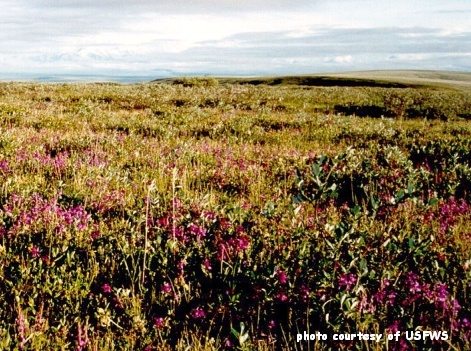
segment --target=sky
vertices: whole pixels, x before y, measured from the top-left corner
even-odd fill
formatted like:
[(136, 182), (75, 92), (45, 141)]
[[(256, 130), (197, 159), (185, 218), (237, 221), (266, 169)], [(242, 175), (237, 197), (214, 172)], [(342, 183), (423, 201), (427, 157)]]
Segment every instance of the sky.
[(63, 77), (78, 75), (115, 77), (138, 76), (155, 78), (184, 75), (237, 75), (300, 74), (385, 69), (413, 69), (471, 71), (471, 0), (284, 0), (16, 0), (0, 0), (0, 79), (21, 79), (27, 77), (38, 79), (54, 76)]

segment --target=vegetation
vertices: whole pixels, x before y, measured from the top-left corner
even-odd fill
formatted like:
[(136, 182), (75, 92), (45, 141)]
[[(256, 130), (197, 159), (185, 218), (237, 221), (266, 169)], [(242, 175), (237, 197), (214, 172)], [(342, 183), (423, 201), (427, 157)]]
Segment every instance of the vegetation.
[[(471, 163), (471, 94), (466, 90), (372, 86), (329, 86), (222, 84), (214, 79), (183, 79), (173, 84), (66, 84), (0, 83), (0, 349), (21, 350), (217, 350), (271, 350), (276, 349), (357, 350), (467, 349), (471, 348)], [(296, 335), (306, 333), (383, 333), (382, 341), (296, 341)], [(448, 331), (449, 340), (407, 340), (404, 333), (417, 330)], [(400, 340), (387, 341), (386, 333), (403, 332)]]

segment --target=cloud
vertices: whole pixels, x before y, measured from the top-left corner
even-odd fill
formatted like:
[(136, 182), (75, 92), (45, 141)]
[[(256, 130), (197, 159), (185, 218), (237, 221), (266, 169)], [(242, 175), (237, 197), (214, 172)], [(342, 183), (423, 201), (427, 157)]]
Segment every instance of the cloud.
[[(156, 70), (169, 70), (178, 74), (229, 74), (233, 75), (299, 73), (334, 71), (340, 69), (419, 68), (428, 69), (444, 67), (471, 70), (467, 56), (471, 51), (471, 33), (445, 33), (441, 30), (424, 28), (370, 28), (366, 29), (346, 28), (324, 28), (312, 27), (303, 29), (298, 32), (292, 30), (240, 33), (234, 34), (214, 40), (190, 42), (160, 38), (150, 40), (147, 46), (132, 46), (133, 35), (129, 35), (129, 44), (125, 45), (89, 46), (85, 45), (65, 47), (59, 50), (28, 51), (28, 55), (17, 55), (14, 62), (45, 71), (53, 71), (58, 67), (77, 72), (132, 72), (142, 74)], [(4, 66), (15, 65), (5, 55), (0, 54), (0, 61)], [(106, 41), (106, 32), (98, 41)]]
[(399, 0), (391, 4), (369, 0), (293, 0), (247, 0), (231, 1), (209, 0), (27, 0), (2, 0), (0, 4), (0, 71), (38, 71), (149, 72), (153, 70), (189, 73), (242, 74), (300, 73), (348, 69), (390, 68), (412, 66), (420, 68), (453, 67), (471, 70), (467, 55), (471, 52), (471, 26), (464, 13), (471, 8), (459, 0), (450, 0), (446, 3), (432, 0), (424, 6), (418, 2)]
[(332, 58), (326, 58), (325, 57), (324, 62), (336, 63), (341, 64), (349, 64), (353, 63), (354, 60), (352, 55), (346, 55), (342, 56), (336, 56)]
[[(316, 27), (302, 35), (293, 36), (290, 32), (240, 33), (226, 38), (223, 45), (219, 45), (220, 41), (209, 41), (187, 50), (187, 55), (195, 60), (202, 58), (206, 61), (223, 61), (235, 58), (245, 62), (251, 62), (254, 69), (262, 67), (265, 71), (271, 67), (273, 71), (296, 70), (300, 73), (330, 70), (347, 66), (353, 69), (402, 68), (406, 65), (417, 65), (424, 69), (440, 67), (446, 63), (439, 61), (447, 57), (446, 65), (448, 69), (458, 57), (452, 55), (471, 53), (471, 33), (450, 34), (446, 35), (440, 30), (424, 28), (369, 28), (365, 29), (345, 28), (333, 28), (320, 30)], [(459, 56), (460, 68), (463, 68), (461, 56)]]
[(145, 10), (155, 12), (171, 14), (180, 13), (195, 14), (206, 13), (217, 13), (231, 11), (243, 12), (246, 11), (265, 11), (294, 10), (298, 8), (310, 6), (317, 1), (313, 0), (292, 0), (288, 2), (284, 0), (243, 0), (231, 1), (209, 0), (174, 0), (170, 1), (164, 0), (103, 0), (98, 1), (90, 0), (34, 0), (27, 2), (40, 9), (50, 9), (54, 8), (67, 9), (74, 11), (78, 9), (86, 9), (89, 11), (109, 11), (114, 12), (123, 10), (132, 12)]
[(394, 54), (387, 58), (393, 61), (405, 61), (407, 62), (422, 61), (433, 58), (433, 54), (426, 54), (422, 53), (418, 54), (412, 54), (408, 53), (406, 54)]

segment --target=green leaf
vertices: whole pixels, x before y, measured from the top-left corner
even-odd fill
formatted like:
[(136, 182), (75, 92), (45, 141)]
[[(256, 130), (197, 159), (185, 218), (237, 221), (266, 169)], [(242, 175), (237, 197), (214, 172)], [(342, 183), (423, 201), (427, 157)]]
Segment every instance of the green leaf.
[(398, 203), (404, 198), (405, 194), (404, 190), (400, 190), (396, 195), (396, 199), (395, 197), (396, 203)]
[(231, 332), (237, 339), (239, 336), (239, 334), (237, 330), (232, 327), (231, 328)]
[(370, 200), (373, 211), (375, 211), (376, 212), (379, 207), (379, 200), (377, 200), (373, 197), (371, 197), (371, 200)]
[(362, 258), (359, 265), (361, 271), (365, 271), (367, 268), (367, 262), (365, 258)]
[(312, 170), (314, 174), (317, 178), (320, 176), (320, 169), (319, 164), (315, 163), (312, 166)]
[(350, 213), (355, 216), (360, 212), (361, 208), (361, 206), (359, 206), (358, 204), (356, 205), (350, 209)]
[(408, 241), (408, 246), (411, 250), (412, 249), (415, 247), (415, 239), (412, 237), (410, 237)]

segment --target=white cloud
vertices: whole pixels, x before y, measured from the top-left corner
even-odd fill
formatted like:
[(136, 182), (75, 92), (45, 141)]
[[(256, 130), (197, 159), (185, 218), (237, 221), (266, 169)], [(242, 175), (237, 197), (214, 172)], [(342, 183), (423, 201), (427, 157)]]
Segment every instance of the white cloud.
[(345, 55), (343, 56), (338, 56), (334, 57), (332, 61), (336, 63), (345, 64), (351, 64), (354, 60), (353, 61), (353, 56), (349, 55)]
[(146, 72), (169, 69), (173, 72), (196, 73), (203, 71), (216, 74), (307, 72), (348, 69), (362, 69), (414, 65), (424, 68), (454, 67), (471, 70), (463, 55), (471, 52), (471, 24), (469, 17), (471, 2), (456, 0), (443, 1), (429, 0), (382, 2), (375, 0), (294, 0), (240, 0), (236, 1), (204, 0), (4, 0), (0, 2), (0, 72), (43, 71), (71, 72), (89, 71), (98, 72), (113, 71)]
[(407, 62), (416, 61), (420, 61), (429, 59), (433, 57), (433, 55), (432, 54), (428, 54), (416, 53), (412, 54), (408, 53), (410, 54), (395, 54), (389, 57), (390, 60), (407, 61)]

